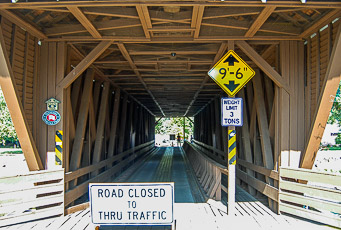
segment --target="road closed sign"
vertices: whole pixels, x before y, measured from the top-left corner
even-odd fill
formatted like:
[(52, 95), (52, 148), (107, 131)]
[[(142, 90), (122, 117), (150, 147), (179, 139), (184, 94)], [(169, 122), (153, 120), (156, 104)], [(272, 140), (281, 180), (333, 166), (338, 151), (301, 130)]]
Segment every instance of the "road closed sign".
[(221, 118), (222, 118), (221, 122), (222, 126), (242, 126), (243, 124), (243, 113), (242, 109), (243, 107), (243, 103), (242, 98), (222, 98), (221, 101), (221, 110), (222, 114)]
[(173, 216), (174, 196), (174, 183), (94, 183), (89, 185), (90, 206), (92, 223), (102, 225), (172, 225), (174, 220)]

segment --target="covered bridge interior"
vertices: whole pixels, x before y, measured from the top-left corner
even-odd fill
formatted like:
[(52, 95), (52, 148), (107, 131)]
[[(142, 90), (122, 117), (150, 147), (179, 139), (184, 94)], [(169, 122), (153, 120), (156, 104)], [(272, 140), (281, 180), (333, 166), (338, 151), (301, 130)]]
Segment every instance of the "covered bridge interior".
[[(220, 125), (220, 98), (227, 95), (206, 73), (229, 50), (234, 50), (257, 74), (236, 96), (244, 99), (244, 125), (237, 129), (237, 178), (252, 195), (258, 192), (269, 198), (269, 206), (276, 210), (278, 199), (278, 166), (312, 168), (324, 129), (341, 77), (340, 1), (300, 1), (296, 0), (280, 1), (262, 1), (258, 0), (240, 1), (85, 1), (18, 1), (13, 3), (0, 3), (1, 25), (0, 35), (1, 51), (0, 85), (3, 91), (29, 167), (32, 171), (45, 169), (47, 152), (55, 152), (55, 131), (62, 130), (62, 165), (65, 170), (65, 206), (70, 206), (88, 191), (88, 183), (106, 181), (155, 148), (154, 143), (156, 117), (194, 117), (194, 142), (188, 147), (200, 149), (218, 163), (226, 165), (227, 141), (227, 128)], [(60, 102), (58, 110), (62, 120), (54, 126), (45, 124), (41, 117), (47, 109), (45, 102), (50, 98), (55, 98)]]

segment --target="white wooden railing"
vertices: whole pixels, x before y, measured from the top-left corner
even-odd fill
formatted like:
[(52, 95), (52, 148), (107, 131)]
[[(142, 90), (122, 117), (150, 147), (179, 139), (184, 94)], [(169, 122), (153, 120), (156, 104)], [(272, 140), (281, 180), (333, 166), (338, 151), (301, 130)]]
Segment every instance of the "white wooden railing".
[(5, 177), (0, 178), (0, 227), (43, 218), (55, 216), (59, 216), (64, 214), (64, 169), (58, 169), (60, 170), (46, 171), (48, 170), (30, 172), (24, 175), (21, 175)]
[(279, 209), (281, 213), (287, 213), (340, 228), (341, 228), (341, 175), (321, 172), (305, 169), (281, 168), (280, 171), (280, 184), (279, 201), (280, 199)]

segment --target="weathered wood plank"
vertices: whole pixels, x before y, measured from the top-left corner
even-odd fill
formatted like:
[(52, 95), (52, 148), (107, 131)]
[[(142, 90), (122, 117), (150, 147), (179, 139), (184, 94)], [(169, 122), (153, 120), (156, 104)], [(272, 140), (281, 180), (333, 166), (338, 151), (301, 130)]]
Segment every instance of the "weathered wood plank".
[(236, 43), (241, 50), (252, 60), (253, 60), (256, 65), (261, 69), (262, 69), (265, 74), (267, 74), (268, 77), (272, 79), (274, 83), (280, 87), (284, 88), (287, 92), (290, 92), (290, 90), (287, 83), (283, 80), (282, 76), (277, 73), (258, 53), (248, 44), (244, 41), (236, 41)]
[(308, 139), (303, 156), (301, 158), (300, 167), (305, 168), (312, 168), (319, 147), (326, 123), (328, 119), (331, 108), (332, 108), (333, 100), (330, 100), (331, 96), (335, 97), (337, 89), (341, 79), (341, 66), (338, 61), (341, 60), (341, 24), (339, 24), (338, 31), (334, 45), (332, 53), (324, 81), (321, 91), (321, 94), (318, 101), (319, 101), (314, 117), (312, 127), (310, 130)]
[(111, 45), (112, 41), (102, 41), (73, 69), (57, 86), (57, 93), (59, 93), (62, 89), (66, 88), (82, 74), (99, 56)]
[(85, 81), (80, 108), (79, 117), (77, 121), (76, 132), (76, 133), (73, 145), (72, 150), (70, 165), (70, 170), (75, 170), (79, 168), (80, 166), (81, 161), (81, 157), (83, 146), (85, 130), (88, 116), (88, 110), (89, 106), (90, 94), (93, 85), (94, 71), (91, 69), (87, 71)]
[(25, 116), (22, 104), (17, 91), (12, 70), (10, 64), (7, 53), (4, 39), (1, 30), (0, 32), (0, 85), (5, 97), (9, 111), (11, 115), (12, 121), (16, 129), (17, 135), (20, 141), (23, 152), (29, 168), (31, 171), (36, 170), (40, 170), (44, 167), (42, 163), (37, 149), (30, 129), (29, 129), (27, 120)]
[[(95, 144), (94, 149), (92, 161), (93, 164), (99, 162), (101, 157), (102, 147), (103, 141), (103, 137), (105, 121), (105, 117), (107, 110), (106, 112), (108, 105), (108, 99), (110, 91), (110, 84), (109, 82), (105, 82), (103, 88), (101, 100), (101, 104), (100, 106), (98, 118), (97, 129)], [(96, 175), (96, 173), (95, 173), (91, 175)]]

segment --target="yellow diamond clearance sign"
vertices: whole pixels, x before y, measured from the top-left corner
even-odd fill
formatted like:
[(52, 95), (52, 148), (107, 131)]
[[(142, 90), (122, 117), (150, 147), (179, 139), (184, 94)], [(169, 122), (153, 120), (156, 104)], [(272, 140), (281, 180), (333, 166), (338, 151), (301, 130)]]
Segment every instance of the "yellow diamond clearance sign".
[(231, 98), (255, 75), (255, 71), (244, 61), (232, 50), (230, 50), (220, 59), (208, 73), (208, 75), (228, 94)]

